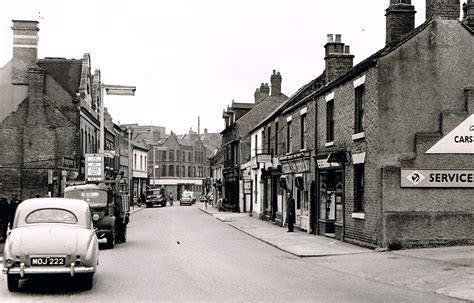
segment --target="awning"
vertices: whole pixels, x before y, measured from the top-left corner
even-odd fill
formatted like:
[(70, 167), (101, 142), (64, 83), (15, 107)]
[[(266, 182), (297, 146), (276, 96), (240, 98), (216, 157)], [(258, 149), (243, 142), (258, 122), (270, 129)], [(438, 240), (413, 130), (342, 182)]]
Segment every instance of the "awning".
[(348, 162), (347, 156), (345, 151), (337, 151), (330, 154), (329, 155), (327, 159), (328, 164), (329, 163), (333, 162), (340, 163), (344, 163)]

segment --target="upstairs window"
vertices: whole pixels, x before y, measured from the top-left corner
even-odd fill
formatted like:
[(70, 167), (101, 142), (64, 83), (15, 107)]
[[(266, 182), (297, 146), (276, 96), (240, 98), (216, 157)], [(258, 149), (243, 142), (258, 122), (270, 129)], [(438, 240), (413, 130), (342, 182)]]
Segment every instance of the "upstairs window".
[(292, 132), (291, 128), (292, 124), (290, 119), (287, 123), (287, 130), (286, 147), (286, 153), (291, 153), (292, 149)]
[(275, 154), (273, 155), (278, 155), (278, 136), (279, 138), (278, 134), (279, 130), (278, 129), (278, 121), (276, 121), (275, 124), (275, 141), (274, 150)]
[(331, 100), (326, 102), (326, 142), (330, 142), (334, 141), (334, 99)]
[(267, 133), (267, 153), (270, 154), (271, 152), (271, 128), (272, 127), (268, 126)]
[(305, 139), (306, 135), (306, 114), (304, 114), (300, 116), (300, 149), (303, 150), (307, 148)]
[(361, 85), (355, 88), (355, 109), (354, 114), (355, 112), (354, 121), (355, 121), (354, 128), (354, 133), (360, 133), (364, 132), (364, 85)]

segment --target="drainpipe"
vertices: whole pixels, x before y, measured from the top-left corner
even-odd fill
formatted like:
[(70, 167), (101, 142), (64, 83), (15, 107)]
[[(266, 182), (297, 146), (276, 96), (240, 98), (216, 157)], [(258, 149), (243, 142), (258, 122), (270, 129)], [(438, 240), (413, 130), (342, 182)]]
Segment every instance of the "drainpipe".
[[(316, 198), (313, 204), (315, 204), (316, 209), (315, 210), (315, 223), (314, 221), (315, 227), (315, 234), (318, 235), (319, 233), (319, 223), (318, 225), (320, 206), (320, 193), (319, 195), (320, 182), (318, 172), (318, 167), (316, 161), (314, 157), (314, 169), (315, 175), (314, 173), (315, 181), (315, 198)], [(317, 126), (318, 122), (317, 115), (318, 117), (318, 105), (315, 98), (313, 96), (313, 102), (315, 106), (315, 114), (314, 137), (315, 142), (314, 147), (314, 156), (315, 158), (318, 153), (318, 130)]]

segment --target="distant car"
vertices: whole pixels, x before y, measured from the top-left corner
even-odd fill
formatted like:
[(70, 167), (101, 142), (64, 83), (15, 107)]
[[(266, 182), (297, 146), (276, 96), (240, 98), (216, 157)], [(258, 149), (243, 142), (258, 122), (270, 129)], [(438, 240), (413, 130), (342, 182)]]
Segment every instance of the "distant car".
[(205, 195), (201, 195), (200, 198), (200, 202), (206, 202), (207, 201), (207, 197)]
[(40, 275), (57, 275), (66, 274), (76, 278), (84, 289), (91, 289), (93, 285), (93, 275), (97, 270), (99, 255), (98, 239), (94, 230), (92, 216), (88, 203), (82, 200), (59, 198), (37, 198), (24, 201), (18, 205), (12, 228), (8, 232), (3, 255), (3, 271), (7, 276), (7, 284), (9, 291), (14, 292), (19, 290), (19, 279)]
[(184, 191), (182, 195), (181, 194), (180, 205), (186, 204), (189, 205), (192, 205), (195, 201), (194, 193), (190, 191)]

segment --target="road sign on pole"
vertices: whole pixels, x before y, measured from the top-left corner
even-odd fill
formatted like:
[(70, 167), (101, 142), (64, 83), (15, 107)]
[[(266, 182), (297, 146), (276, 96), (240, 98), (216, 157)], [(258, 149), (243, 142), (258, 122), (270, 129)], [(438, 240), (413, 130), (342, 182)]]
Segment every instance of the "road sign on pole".
[(85, 172), (85, 177), (86, 181), (97, 181), (99, 182), (104, 180), (104, 155), (102, 154), (85, 154), (86, 163), (85, 164), (86, 167)]

